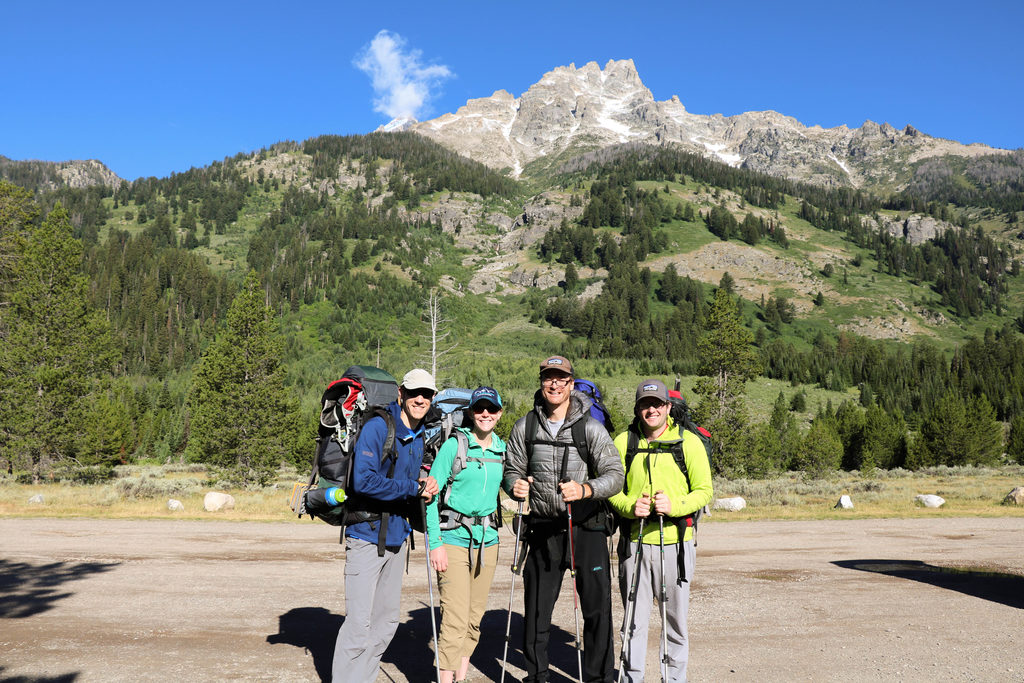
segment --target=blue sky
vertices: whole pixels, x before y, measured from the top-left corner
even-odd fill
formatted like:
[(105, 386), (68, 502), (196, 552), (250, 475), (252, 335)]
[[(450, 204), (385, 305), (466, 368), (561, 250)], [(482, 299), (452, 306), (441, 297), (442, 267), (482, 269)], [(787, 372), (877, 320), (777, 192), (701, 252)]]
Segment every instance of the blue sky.
[(555, 66), (630, 58), (657, 101), (677, 95), (692, 114), (728, 114), (773, 109), (810, 125), (858, 127), (867, 119), (900, 127), (910, 124), (930, 135), (1012, 149), (1024, 144), (1024, 4), (1007, 0), (964, 2), (728, 2), (487, 2), (268, 2), (86, 3), (37, 0), (4, 8), (0, 59), (5, 66), (0, 99), (0, 155), (15, 159), (100, 159), (121, 177), (164, 176), (286, 140), (299, 141), (322, 134), (370, 133), (399, 110), (410, 110), (423, 121), (502, 88), (518, 96)]

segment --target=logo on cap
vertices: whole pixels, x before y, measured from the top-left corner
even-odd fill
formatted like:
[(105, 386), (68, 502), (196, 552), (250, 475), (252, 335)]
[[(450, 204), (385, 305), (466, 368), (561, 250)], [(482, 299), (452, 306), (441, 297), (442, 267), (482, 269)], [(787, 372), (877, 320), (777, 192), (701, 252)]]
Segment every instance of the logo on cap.
[(647, 384), (642, 387), (642, 391), (646, 392), (649, 391), (656, 391), (660, 388), (657, 385), (653, 384)]
[(551, 358), (546, 361), (546, 364), (551, 365), (562, 365), (563, 363), (562, 359), (556, 358)]

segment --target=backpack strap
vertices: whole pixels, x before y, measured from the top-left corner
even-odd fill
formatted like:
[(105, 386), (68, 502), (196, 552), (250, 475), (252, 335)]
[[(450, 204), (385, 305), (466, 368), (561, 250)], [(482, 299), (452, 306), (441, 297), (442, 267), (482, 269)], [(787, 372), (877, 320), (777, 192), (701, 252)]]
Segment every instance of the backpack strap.
[[(540, 443), (564, 448), (563, 459), (560, 475), (560, 480), (565, 478), (567, 473), (568, 451), (568, 444), (553, 439), (536, 439), (535, 435), (539, 426), (539, 421), (535, 409), (531, 409), (526, 415), (525, 432), (525, 442), (528, 455), (532, 455), (533, 444)], [(586, 437), (586, 423), (591, 417), (588, 412), (571, 425), (572, 445), (587, 466), (589, 477), (595, 477), (595, 469), (590, 457), (589, 448)]]
[[(628, 427), (627, 446), (625, 457), (625, 472), (628, 482), (628, 473), (636, 456), (640, 452), (646, 453), (648, 458), (647, 467), (650, 468), (649, 456), (651, 453), (668, 451), (672, 453), (674, 462), (683, 475), (687, 482), (688, 492), (692, 491), (692, 485), (685, 459), (683, 447), (686, 430), (680, 425), (680, 433), (684, 437), (673, 441), (655, 441), (659, 446), (653, 447), (649, 441), (646, 448), (639, 448), (640, 433), (636, 420)], [(676, 524), (680, 529), (680, 543), (681, 545), (685, 527), (693, 527), (696, 531), (696, 519), (699, 515), (699, 511), (686, 516), (677, 518)]]
[[(501, 526), (501, 518), (497, 508), (492, 514), (484, 516), (474, 516), (466, 515), (450, 507), (449, 503), (452, 485), (456, 478), (465, 468), (468, 462), (491, 463), (503, 463), (503, 458), (468, 457), (469, 443), (468, 436), (460, 430), (455, 430), (452, 436), (457, 439), (457, 450), (449, 477), (443, 488), (439, 501), (438, 512), (442, 531), (447, 531), (460, 527), (466, 528), (470, 537), (470, 568), (473, 569), (473, 539), (472, 526), (482, 525), (481, 538), (486, 532), (487, 528), (493, 526), (497, 528)], [(483, 545), (482, 539), (478, 551), (476, 570), (477, 574), (484, 563), (482, 552)]]
[[(374, 409), (374, 414), (384, 419), (387, 429), (381, 460), (382, 465), (390, 459), (390, 463), (386, 477), (392, 480), (397, 462), (397, 450), (395, 446), (396, 438), (396, 429), (393, 417), (390, 412), (379, 407)], [(383, 511), (381, 515), (380, 525), (378, 531), (378, 539), (377, 548), (379, 557), (384, 557), (386, 544), (386, 538), (390, 515), (389, 511)]]

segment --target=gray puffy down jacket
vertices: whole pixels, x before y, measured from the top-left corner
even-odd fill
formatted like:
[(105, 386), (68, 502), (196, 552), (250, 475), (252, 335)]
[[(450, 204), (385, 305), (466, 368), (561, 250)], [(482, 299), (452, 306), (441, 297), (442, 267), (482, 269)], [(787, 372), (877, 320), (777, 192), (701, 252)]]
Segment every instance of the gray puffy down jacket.
[[(570, 406), (564, 423), (554, 440), (547, 430), (543, 402), (538, 391), (533, 411), (537, 414), (537, 429), (533, 437), (535, 441), (557, 441), (560, 445), (533, 443), (533, 453), (527, 453), (526, 433), (527, 416), (520, 418), (513, 427), (507, 443), (504, 479), (505, 491), (510, 492), (515, 481), (531, 475), (534, 479), (530, 493), (531, 513), (533, 517), (552, 518), (565, 515), (566, 508), (557, 485), (560, 477), (565, 449), (561, 444), (568, 446), (567, 476), (578, 482), (587, 484), (593, 489), (594, 499), (606, 499), (623, 490), (624, 476), (621, 459), (611, 437), (602, 424), (590, 417), (591, 400), (581, 392), (573, 390), (570, 399)], [(586, 435), (593, 475), (588, 470), (588, 463), (583, 460), (573, 445), (571, 427), (577, 420), (586, 420)]]

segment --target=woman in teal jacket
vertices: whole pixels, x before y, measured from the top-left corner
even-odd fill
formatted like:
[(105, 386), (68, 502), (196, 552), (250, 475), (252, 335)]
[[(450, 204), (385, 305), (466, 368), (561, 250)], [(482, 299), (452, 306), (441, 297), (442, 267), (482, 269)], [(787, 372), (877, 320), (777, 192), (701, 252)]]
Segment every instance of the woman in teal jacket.
[(498, 558), (498, 493), (502, 481), (505, 444), (493, 431), (502, 414), (502, 401), (497, 391), (489, 387), (479, 387), (472, 393), (468, 413), (472, 418), (468, 427), (460, 427), (441, 447), (429, 473), (442, 485), (442, 490), (427, 507), (427, 527), (430, 540), (430, 562), (438, 577), (442, 620), (438, 646), (441, 683), (466, 680), (469, 658), (479, 640), (481, 622)]

